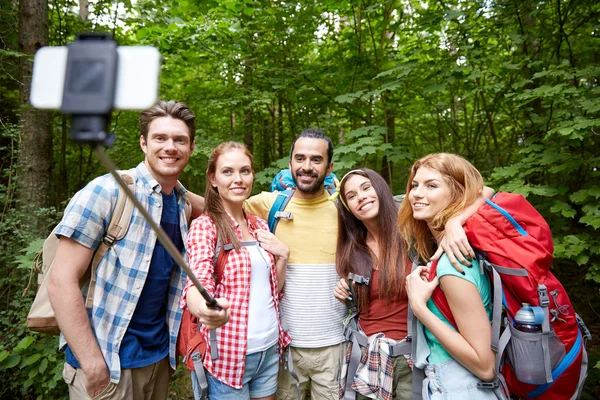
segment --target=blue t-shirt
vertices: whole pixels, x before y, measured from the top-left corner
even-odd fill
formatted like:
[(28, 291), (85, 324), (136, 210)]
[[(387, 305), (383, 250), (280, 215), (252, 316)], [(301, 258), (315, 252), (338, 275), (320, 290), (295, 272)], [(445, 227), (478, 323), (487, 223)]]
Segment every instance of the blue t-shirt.
[[(139, 368), (153, 364), (166, 357), (169, 352), (169, 334), (166, 315), (168, 290), (172, 271), (176, 263), (157, 239), (146, 280), (135, 310), (120, 347), (119, 353), (121, 368)], [(161, 226), (179, 250), (183, 250), (184, 246), (179, 226), (179, 218), (177, 198), (174, 190), (170, 195), (162, 193), (163, 206), (161, 220)], [(75, 368), (81, 368), (75, 357), (67, 345), (66, 350), (66, 361)]]
[[(464, 266), (465, 276), (455, 270), (445, 253), (440, 259), (437, 266), (436, 273), (437, 277), (440, 278), (446, 275), (452, 275), (466, 280), (474, 284), (481, 296), (481, 299), (486, 310), (490, 322), (492, 310), (490, 284), (487, 273), (485, 271), (481, 274), (479, 261), (472, 259), (472, 267)], [(434, 365), (438, 365), (452, 358), (450, 355), (430, 331), (425, 327), (425, 333), (430, 351), (428, 362)], [(456, 330), (443, 315), (431, 299), (427, 303), (428, 309), (435, 315), (454, 330)]]

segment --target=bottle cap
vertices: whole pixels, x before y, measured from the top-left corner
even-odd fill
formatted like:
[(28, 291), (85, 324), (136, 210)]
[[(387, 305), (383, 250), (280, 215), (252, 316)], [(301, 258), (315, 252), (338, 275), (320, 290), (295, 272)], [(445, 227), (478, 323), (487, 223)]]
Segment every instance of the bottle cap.
[(519, 323), (526, 324), (535, 324), (536, 320), (534, 312), (531, 307), (527, 303), (523, 303), (523, 308), (519, 309), (515, 316), (515, 321)]

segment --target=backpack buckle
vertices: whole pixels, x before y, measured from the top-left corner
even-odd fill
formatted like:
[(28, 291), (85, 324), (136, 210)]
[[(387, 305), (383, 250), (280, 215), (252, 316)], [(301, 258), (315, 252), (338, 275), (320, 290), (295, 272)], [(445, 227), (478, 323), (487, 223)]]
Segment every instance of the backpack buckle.
[(116, 239), (116, 237), (112, 235), (108, 234), (103, 237), (102, 241), (106, 246), (111, 247), (115, 241)]
[(352, 273), (349, 273), (348, 278), (349, 279), (354, 281), (355, 283), (369, 285), (370, 281), (370, 278), (368, 277), (363, 277), (363, 276)]
[(294, 219), (293, 218), (293, 214), (290, 212), (281, 211), (277, 211), (275, 214), (275, 218), (282, 218), (290, 220)]
[(499, 387), (499, 384), (497, 380), (494, 380), (490, 382), (478, 382), (476, 386), (482, 389), (489, 389), (493, 390)]
[(546, 285), (540, 284), (538, 286), (538, 292), (540, 304), (541, 307), (548, 307), (550, 303), (550, 302)]
[(579, 326), (583, 333), (583, 335), (588, 341), (592, 340), (592, 336), (590, 331), (589, 330), (581, 317), (577, 314), (576, 315), (576, 319)]

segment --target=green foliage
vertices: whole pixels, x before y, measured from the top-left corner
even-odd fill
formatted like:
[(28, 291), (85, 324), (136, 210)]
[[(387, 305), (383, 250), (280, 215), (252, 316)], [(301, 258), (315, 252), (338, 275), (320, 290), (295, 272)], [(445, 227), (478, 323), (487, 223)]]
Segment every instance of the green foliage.
[[(103, 0), (90, 4), (90, 21), (81, 21), (74, 12), (77, 2), (61, 0), (50, 4), (50, 37), (53, 45), (65, 45), (81, 30), (110, 30), (121, 44), (146, 44), (158, 47), (163, 57), (160, 96), (187, 102), (197, 115), (196, 149), (180, 180), (196, 193), (204, 193), (206, 162), (211, 150), (224, 139), (246, 142), (255, 156), (255, 192), (266, 189), (275, 173), (288, 165), (287, 155), (293, 138), (305, 127), (320, 126), (331, 136), (335, 146), (334, 162), (337, 175), (356, 167), (369, 167), (385, 175), (396, 194), (404, 190), (410, 164), (427, 153), (446, 151), (460, 154), (473, 162), (493, 188), (523, 194), (543, 214), (553, 230), (555, 249), (554, 271), (568, 289), (577, 310), (589, 321), (596, 318), (600, 280), (600, 121), (600, 39), (598, 32), (600, 5), (597, 1), (560, 2), (518, 1), (368, 1), (356, 2), (322, 1), (277, 2), (237, 0), (192, 2), (187, 0), (122, 2), (123, 13), (114, 13), (115, 2)], [(0, 231), (2, 303), (8, 306), (0, 318), (3, 330), (14, 332), (2, 338), (1, 364), (19, 362), (7, 370), (14, 382), (26, 382), (31, 367), (47, 356), (34, 348), (38, 341), (18, 351), (14, 348), (29, 334), (14, 327), (23, 321), (26, 306), (16, 294), (26, 285), (24, 266), (37, 245), (35, 234), (19, 229), (14, 192), (15, 172), (11, 162), (3, 161), (0, 178), (1, 222)], [(0, 78), (1, 119), (0, 154), (13, 161), (18, 144), (18, 53), (15, 9), (4, 1), (0, 21), (0, 59), (2, 63)], [(62, 209), (66, 200), (91, 178), (104, 172), (87, 148), (68, 142), (69, 120), (54, 116), (53, 196), (56, 209)], [(130, 168), (142, 159), (136, 112), (114, 112), (111, 126), (120, 139), (109, 152), (121, 168)], [(45, 394), (41, 379), (35, 380), (28, 393)], [(598, 398), (600, 391), (591, 384), (586, 398)], [(22, 387), (11, 386), (11, 397), (22, 397)], [(21, 361), (33, 359), (41, 354), (38, 360), (20, 369)], [(592, 361), (599, 373), (598, 351)], [(600, 327), (591, 326), (596, 335)], [(47, 371), (53, 368), (49, 358)]]
[[(37, 274), (32, 275), (31, 289), (27, 295), (23, 295), (23, 290), (28, 284), (33, 258), (41, 248), (43, 240), (35, 237), (33, 232), (24, 232), (18, 228), (21, 217), (14, 209), (9, 216), (5, 217), (0, 232), (0, 245), (5, 251), (6, 256), (1, 260), (0, 276), (1, 298), (3, 305), (0, 314), (0, 370), (4, 379), (0, 388), (0, 398), (24, 398), (31, 395), (38, 399), (63, 399), (66, 389), (62, 376), (63, 357), (57, 352), (59, 338), (30, 333), (25, 326), (27, 313), (31, 304), (37, 283)], [(33, 218), (57, 218), (48, 210), (39, 210)]]

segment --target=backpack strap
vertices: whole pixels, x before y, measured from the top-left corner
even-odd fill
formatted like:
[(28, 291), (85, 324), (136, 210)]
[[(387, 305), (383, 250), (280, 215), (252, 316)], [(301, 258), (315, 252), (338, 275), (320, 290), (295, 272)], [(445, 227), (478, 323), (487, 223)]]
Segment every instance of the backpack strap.
[[(431, 298), (432, 300), (442, 314), (454, 328), (458, 330), (457, 325), (453, 316), (450, 309), (449, 305), (445, 296), (439, 285), (434, 289)], [(436, 273), (438, 262), (437, 260), (432, 262), (429, 272), (429, 281), (432, 281), (436, 277)]]
[[(422, 392), (423, 381), (425, 380), (425, 376), (424, 369), (418, 368), (414, 361), (417, 353), (417, 341), (418, 319), (414, 317), (410, 304), (408, 306), (407, 339), (411, 344), (411, 352), (413, 360), (412, 377), (412, 400), (422, 400), (423, 397)], [(412, 263), (411, 272), (417, 269), (419, 265), (419, 259), (415, 251), (411, 255)]]
[[(85, 303), (85, 308), (92, 308), (95, 289), (97, 267), (110, 247), (117, 241), (122, 239), (127, 232), (131, 221), (134, 205), (124, 191), (119, 188), (116, 204), (107, 229), (98, 249), (94, 254), (90, 268), (90, 282)], [(128, 190), (135, 196), (136, 186), (136, 177), (135, 168), (125, 171), (119, 171), (119, 173), (127, 185)]]
[(191, 221), (192, 215), (192, 206), (190, 201), (186, 198), (184, 206), (184, 209), (185, 219), (188, 224), (188, 226)]
[[(215, 288), (222, 281), (225, 266), (230, 250), (234, 248), (232, 243), (223, 244), (222, 238), (220, 232), (218, 232), (217, 241), (213, 257)], [(219, 358), (218, 347), (217, 343), (216, 330), (210, 330), (209, 333), (211, 359), (216, 360)]]
[(280, 218), (293, 219), (293, 215), (288, 212), (284, 212), (287, 205), (291, 199), (294, 193), (294, 189), (286, 189), (285, 191), (279, 192), (275, 201), (270, 209), (267, 222), (268, 222), (269, 230), (274, 233)]

